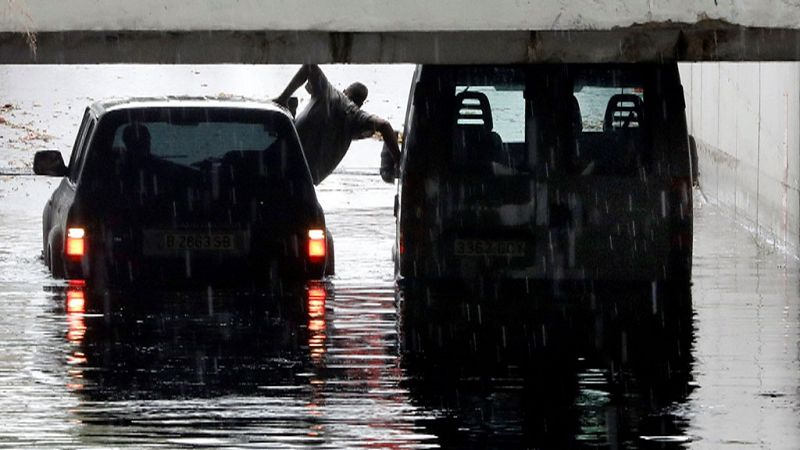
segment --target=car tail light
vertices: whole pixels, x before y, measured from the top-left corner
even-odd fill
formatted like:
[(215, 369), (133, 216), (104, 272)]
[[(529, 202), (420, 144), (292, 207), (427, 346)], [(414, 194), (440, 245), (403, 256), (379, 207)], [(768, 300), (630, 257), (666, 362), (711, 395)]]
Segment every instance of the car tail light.
[(79, 228), (68, 228), (67, 232), (66, 249), (66, 255), (72, 257), (80, 257), (84, 256), (86, 248), (85, 243), (86, 234), (84, 228)]
[(308, 232), (308, 254), (309, 258), (317, 260), (325, 258), (326, 254), (326, 240), (325, 231), (322, 229), (310, 229)]

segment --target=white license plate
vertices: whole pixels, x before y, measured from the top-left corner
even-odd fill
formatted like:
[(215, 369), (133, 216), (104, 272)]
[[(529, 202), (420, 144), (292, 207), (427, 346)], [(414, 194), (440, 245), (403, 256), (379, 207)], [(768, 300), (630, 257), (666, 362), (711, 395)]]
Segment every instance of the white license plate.
[(228, 251), (236, 249), (234, 235), (229, 233), (164, 233), (162, 239), (162, 248), (166, 250), (211, 250)]
[(238, 253), (243, 250), (241, 239), (233, 232), (202, 232), (180, 231), (163, 231), (149, 230), (144, 232), (144, 253), (148, 255), (165, 255), (181, 253), (188, 251), (197, 252), (211, 252)]
[(464, 239), (456, 239), (454, 243), (454, 254), (457, 256), (524, 256), (526, 253), (526, 242), (522, 241), (508, 241), (486, 240)]

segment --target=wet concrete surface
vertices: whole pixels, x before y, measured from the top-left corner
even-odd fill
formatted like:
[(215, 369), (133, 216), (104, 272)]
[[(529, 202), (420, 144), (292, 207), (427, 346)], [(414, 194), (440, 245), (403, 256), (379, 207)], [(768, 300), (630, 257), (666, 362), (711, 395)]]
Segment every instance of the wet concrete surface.
[(1, 448), (299, 448), (731, 448), (793, 449), (800, 441), (799, 285), (797, 261), (770, 247), (757, 244), (751, 234), (713, 206), (700, 203), (696, 209), (694, 283), (689, 289), (623, 285), (564, 287), (525, 285), (467, 291), (447, 287), (395, 290), (390, 256), (394, 233), (392, 211), (393, 189), (368, 172), (337, 173), (319, 188), (335, 241), (338, 275), (325, 284), (305, 286), (281, 296), (233, 293), (203, 288), (187, 292), (114, 293), (127, 308), (110, 314), (88, 314), (82, 288), (51, 280), (40, 259), (40, 210), (54, 181), (30, 176), (0, 178), (0, 408), (4, 412), (0, 434)]

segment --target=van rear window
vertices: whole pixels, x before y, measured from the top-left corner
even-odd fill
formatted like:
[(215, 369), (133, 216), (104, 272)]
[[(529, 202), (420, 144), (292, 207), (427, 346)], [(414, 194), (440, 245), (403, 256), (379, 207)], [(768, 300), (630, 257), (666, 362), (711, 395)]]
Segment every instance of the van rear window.
[(479, 94), (486, 102), (490, 116), (485, 116), (481, 110), (481, 101), (477, 99), (469, 99), (462, 103), (460, 114), (456, 117), (457, 125), (479, 125), (486, 126), (486, 120), (492, 120), (492, 126), (489, 131), (496, 133), (503, 142), (510, 142), (525, 143), (525, 103), (523, 86), (506, 87), (502, 86), (470, 86), (462, 85), (456, 86), (454, 94), (456, 98), (468, 92)]
[(441, 67), (435, 72), (438, 77), (433, 83), (436, 99), (427, 104), (439, 114), (439, 123), (451, 142), (449, 159), (453, 170), (501, 175), (534, 174), (549, 175), (560, 174), (572, 176), (604, 175), (632, 177), (651, 170), (653, 148), (652, 131), (675, 114), (663, 100), (675, 87), (657, 85), (664, 78), (654, 75), (649, 67), (588, 65), (560, 66), (539, 66), (471, 67)]
[(642, 86), (631, 87), (584, 86), (578, 91), (573, 93), (579, 105), (582, 121), (582, 132), (601, 132), (606, 128), (638, 128), (641, 124), (639, 119), (644, 117), (637, 118), (634, 109), (635, 105), (632, 100), (619, 102), (620, 109), (614, 110), (610, 116), (608, 125), (606, 125), (606, 113), (611, 99), (616, 95), (629, 95), (637, 97), (642, 104), (644, 99)]

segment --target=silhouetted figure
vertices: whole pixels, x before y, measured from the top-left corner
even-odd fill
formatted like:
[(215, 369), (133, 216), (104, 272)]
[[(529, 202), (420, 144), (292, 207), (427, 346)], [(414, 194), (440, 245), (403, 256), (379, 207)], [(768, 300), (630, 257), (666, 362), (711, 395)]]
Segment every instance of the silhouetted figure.
[(149, 162), (151, 158), (151, 136), (146, 126), (134, 122), (123, 129), (122, 139), (125, 149), (122, 158), (120, 177), (122, 192), (137, 195), (142, 202), (142, 195), (148, 196), (157, 192), (157, 183), (151, 170)]
[(126, 164), (133, 166), (139, 165), (150, 157), (151, 145), (151, 136), (146, 126), (137, 123), (126, 126), (123, 132), (122, 139), (125, 146), (125, 152), (124, 157)]
[(389, 122), (384, 119), (366, 112), (360, 109), (368, 94), (368, 89), (362, 83), (354, 82), (342, 92), (333, 87), (317, 65), (303, 65), (289, 83), (281, 95), (273, 101), (287, 107), (290, 96), (302, 85), (306, 82), (306, 88), (311, 95), (311, 100), (304, 110), (295, 118), (295, 123), (315, 186), (319, 184), (334, 171), (347, 152), (352, 140), (370, 137), (376, 132), (380, 132), (393, 158), (395, 167), (398, 163), (400, 152), (395, 132)]

